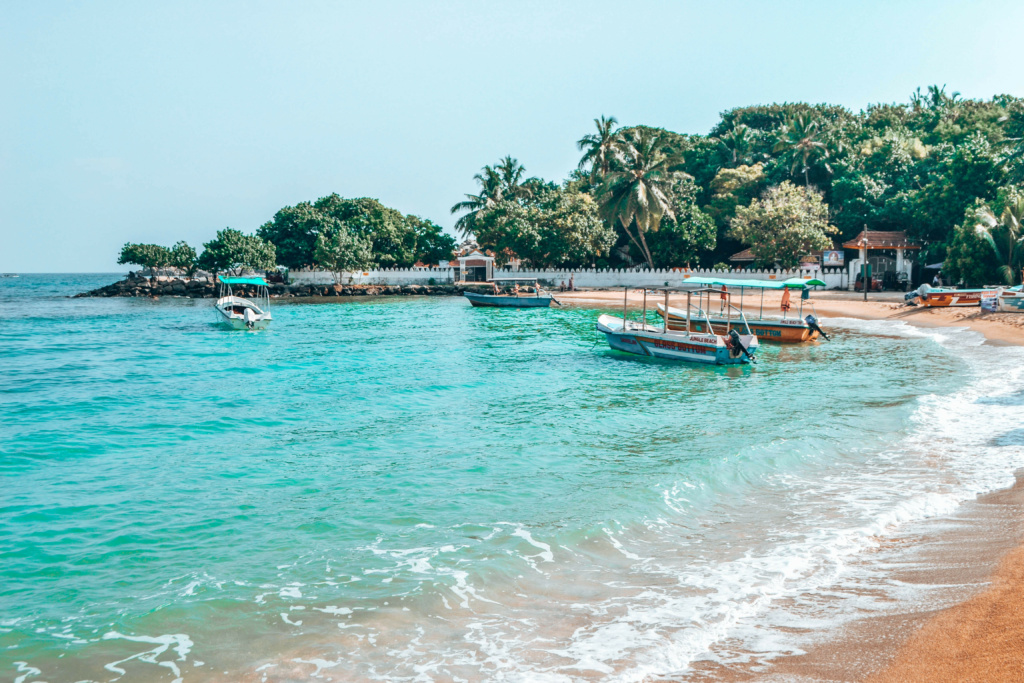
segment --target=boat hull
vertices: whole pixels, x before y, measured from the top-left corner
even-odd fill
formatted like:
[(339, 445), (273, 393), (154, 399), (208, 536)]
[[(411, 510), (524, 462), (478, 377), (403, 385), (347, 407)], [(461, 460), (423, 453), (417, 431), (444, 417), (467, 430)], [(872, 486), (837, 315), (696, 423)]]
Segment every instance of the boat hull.
[[(248, 300), (233, 296), (220, 298), (216, 303), (214, 309), (217, 322), (236, 330), (254, 329), (259, 330), (266, 329), (272, 320), (271, 313), (263, 311)], [(247, 321), (243, 312), (247, 309), (251, 311), (250, 317)]]
[(535, 296), (489, 295), (465, 292), (464, 295), (474, 307), (524, 308), (549, 308), (552, 298), (549, 296)]
[(1004, 292), (999, 296), (998, 303), (998, 310), (1002, 312), (1017, 312), (1024, 313), (1024, 292)]
[[(622, 319), (602, 314), (598, 320), (597, 330), (605, 334), (610, 348), (632, 354), (669, 360), (714, 365), (736, 365), (749, 363), (750, 359), (726, 339), (718, 335), (694, 334), (688, 335), (670, 331), (666, 333), (650, 326), (624, 329)], [(756, 350), (758, 343), (757, 338), (751, 335), (741, 335), (740, 340), (752, 354)]]
[(929, 307), (974, 306), (980, 306), (983, 290), (964, 290), (938, 291), (932, 290), (921, 301), (922, 305)]
[[(812, 329), (803, 320), (747, 320), (750, 329), (759, 341), (766, 341), (778, 343), (802, 343), (816, 340), (819, 336), (818, 330)], [(741, 330), (741, 324), (734, 319), (730, 327), (724, 319), (709, 316), (713, 333), (717, 335), (726, 335), (730, 329)], [(686, 315), (669, 308), (669, 330), (686, 330)], [(707, 324), (704, 320), (691, 319), (690, 328), (693, 332), (706, 333)], [(664, 317), (664, 308), (660, 303), (656, 308), (659, 316)]]

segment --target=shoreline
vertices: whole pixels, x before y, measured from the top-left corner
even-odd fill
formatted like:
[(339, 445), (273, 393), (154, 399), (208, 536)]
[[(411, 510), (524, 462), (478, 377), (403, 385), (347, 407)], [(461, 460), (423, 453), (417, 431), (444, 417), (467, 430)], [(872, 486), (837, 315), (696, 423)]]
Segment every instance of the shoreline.
[[(964, 504), (953, 517), (956, 530), (901, 533), (913, 553), (925, 555), (925, 569), (902, 572), (914, 575), (902, 580), (940, 586), (948, 595), (946, 604), (933, 609), (915, 604), (893, 614), (868, 616), (840, 627), (836, 633), (827, 633), (805, 653), (782, 657), (760, 672), (712, 667), (698, 672), (698, 679), (737, 681), (758, 680), (786, 681), (861, 680), (871, 683), (942, 683), (966, 680), (1004, 681), (1019, 680), (1024, 667), (1024, 521), (1024, 473), (1018, 472), (1014, 487), (992, 492)], [(1024, 314), (982, 312), (978, 307), (934, 308), (904, 305), (901, 293), (870, 293), (866, 303), (862, 293), (828, 291), (812, 294), (813, 312), (820, 317), (899, 321), (923, 328), (965, 327), (982, 335), (989, 346), (1024, 346)], [(617, 291), (576, 291), (555, 294), (567, 303), (622, 310), (623, 294)], [(765, 292), (764, 311), (779, 316), (780, 294)], [(641, 304), (642, 294), (631, 293), (628, 304), (632, 312)], [(649, 296), (648, 308), (656, 304)]]

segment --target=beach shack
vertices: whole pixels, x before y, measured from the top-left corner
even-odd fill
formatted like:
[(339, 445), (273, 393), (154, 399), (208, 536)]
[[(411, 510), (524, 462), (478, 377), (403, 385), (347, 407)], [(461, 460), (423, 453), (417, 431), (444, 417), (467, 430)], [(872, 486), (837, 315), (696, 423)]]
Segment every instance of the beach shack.
[(858, 250), (858, 257), (849, 261), (849, 288), (853, 289), (856, 278), (860, 275), (862, 264), (867, 263), (871, 266), (872, 276), (884, 280), (887, 273), (893, 273), (890, 277), (897, 281), (909, 284), (912, 279), (913, 260), (907, 258), (906, 252), (921, 250), (921, 245), (911, 242), (904, 231), (874, 231), (866, 229), (855, 237), (842, 245), (844, 249)]
[(487, 282), (493, 278), (494, 258), (482, 252), (477, 248), (456, 258), (450, 265), (458, 268), (458, 282)]

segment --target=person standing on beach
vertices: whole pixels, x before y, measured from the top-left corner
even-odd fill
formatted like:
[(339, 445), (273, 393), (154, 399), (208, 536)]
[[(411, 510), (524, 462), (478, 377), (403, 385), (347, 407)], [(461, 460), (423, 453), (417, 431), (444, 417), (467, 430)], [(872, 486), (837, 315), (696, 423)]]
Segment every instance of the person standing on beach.
[(574, 282), (574, 273), (570, 275), (568, 287), (569, 287), (569, 291), (575, 291)]

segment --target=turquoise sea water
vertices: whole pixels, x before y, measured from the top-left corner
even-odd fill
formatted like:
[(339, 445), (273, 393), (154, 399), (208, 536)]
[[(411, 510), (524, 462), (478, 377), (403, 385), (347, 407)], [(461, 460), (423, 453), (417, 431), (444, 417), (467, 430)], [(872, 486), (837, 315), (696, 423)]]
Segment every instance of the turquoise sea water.
[[(282, 680), (641, 680), (653, 676), (686, 677), (695, 661), (772, 655), (765, 633), (783, 618), (824, 619), (804, 597), (843, 578), (848, 562), (900, 523), (948, 511), (975, 492), (1006, 484), (1022, 450), (1014, 440), (992, 440), (994, 425), (1019, 411), (1020, 350), (985, 347), (968, 331), (921, 332), (900, 324), (829, 321), (835, 341), (798, 347), (762, 346), (757, 367), (706, 368), (640, 359), (610, 351), (593, 328), (599, 311), (580, 306), (532, 311), (473, 310), (462, 298), (396, 298), (275, 306), (271, 330), (233, 332), (216, 326), (210, 301), (66, 298), (113, 280), (112, 276), (26, 276), (0, 283), (0, 679), (21, 681)], [(971, 415), (990, 418), (988, 432), (976, 430)]]

